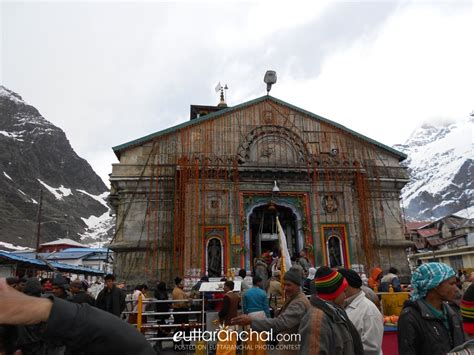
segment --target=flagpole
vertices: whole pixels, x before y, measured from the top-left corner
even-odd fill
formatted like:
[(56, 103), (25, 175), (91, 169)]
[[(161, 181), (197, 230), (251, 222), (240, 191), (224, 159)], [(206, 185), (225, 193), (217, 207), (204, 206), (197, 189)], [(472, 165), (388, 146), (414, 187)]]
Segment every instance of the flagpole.
[[(291, 260), (288, 249), (285, 234), (279, 220), (278, 216), (276, 216), (276, 221), (279, 241), (280, 247), (280, 252), (282, 263), (281, 262), (280, 273), (280, 282), (283, 288), (284, 275), (291, 267)], [(283, 291), (283, 301), (285, 301), (285, 294)]]

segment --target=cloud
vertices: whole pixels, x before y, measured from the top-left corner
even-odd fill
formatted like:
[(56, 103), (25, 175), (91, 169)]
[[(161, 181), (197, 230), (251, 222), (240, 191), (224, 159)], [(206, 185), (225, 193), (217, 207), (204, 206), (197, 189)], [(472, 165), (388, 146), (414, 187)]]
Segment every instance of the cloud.
[(265, 94), (263, 75), (267, 69), (277, 70), (278, 82), (272, 89), (272, 95), (335, 121), (387, 144), (400, 143), (409, 135), (415, 123), (437, 116), (454, 117), (472, 111), (472, 51), (469, 38), (472, 28), (469, 3), (451, 2), (313, 2), (296, 5), (280, 2), (181, 2), (175, 3), (159, 2), (3, 3), (1, 81), (36, 107), (49, 120), (64, 130), (78, 154), (87, 159), (102, 178), (106, 179), (115, 158), (110, 148), (188, 120), (190, 104), (217, 104), (218, 100), (213, 88), (218, 81), (229, 84), (228, 103), (234, 105)]

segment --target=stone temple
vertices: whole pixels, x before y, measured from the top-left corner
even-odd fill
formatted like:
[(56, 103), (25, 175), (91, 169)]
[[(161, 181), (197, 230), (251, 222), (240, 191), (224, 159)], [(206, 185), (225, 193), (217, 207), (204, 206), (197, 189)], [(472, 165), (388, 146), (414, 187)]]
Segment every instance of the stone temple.
[(196, 278), (204, 274), (214, 277), (228, 276), (242, 268), (251, 269), (254, 258), (278, 247), (276, 220), (277, 215), (285, 233), (290, 254), (295, 254), (305, 248), (313, 265), (344, 266), (367, 272), (374, 266), (399, 268), (401, 275), (409, 275), (409, 270), (405, 251), (409, 244), (405, 239), (399, 201), (401, 188), (407, 183), (407, 172), (400, 164), (406, 157), (403, 153), (351, 130), (339, 124), (268, 95), (231, 107), (226, 106), (222, 96), (219, 106), (191, 106), (191, 120), (113, 148), (120, 162), (113, 165), (111, 177), (111, 200), (116, 216), (116, 233), (110, 245), (115, 252), (115, 268), (118, 278), (130, 282), (163, 280), (169, 282), (176, 276)]

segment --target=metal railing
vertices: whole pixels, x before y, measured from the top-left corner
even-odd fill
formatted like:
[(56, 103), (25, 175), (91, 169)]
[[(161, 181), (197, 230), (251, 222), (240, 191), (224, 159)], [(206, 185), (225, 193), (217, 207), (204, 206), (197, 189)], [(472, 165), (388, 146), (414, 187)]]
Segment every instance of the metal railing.
[[(203, 297), (199, 299), (165, 300), (144, 299), (140, 294), (138, 300), (132, 300), (126, 302), (138, 306), (136, 311), (125, 311), (121, 313), (125, 315), (136, 314), (137, 316), (136, 324), (131, 324), (136, 326), (138, 331), (142, 332), (148, 330), (154, 330), (158, 331), (161, 329), (186, 328), (191, 329), (201, 328), (203, 331), (206, 323), (204, 321), (206, 312), (205, 307), (205, 303), (210, 301), (215, 302), (221, 302), (223, 299), (207, 300)], [(168, 312), (144, 311), (144, 305), (170, 303), (174, 304), (179, 303), (200, 303), (200, 310), (195, 310), (177, 311), (177, 309), (170, 307)], [(177, 323), (173, 320), (175, 315), (196, 315), (198, 320), (186, 323)], [(157, 324), (158, 320), (150, 321), (148, 320), (148, 316), (163, 316), (164, 314), (170, 317), (164, 321), (168, 324)], [(172, 336), (165, 337), (161, 336), (157, 337), (147, 337), (145, 333), (147, 341), (154, 341), (173, 340)], [(147, 321), (144, 325), (143, 320), (146, 316)]]
[[(166, 300), (144, 299), (141, 294), (137, 300), (131, 300), (125, 301), (133, 307), (136, 305), (136, 311), (125, 311), (121, 313), (125, 315), (137, 314), (136, 323), (131, 324), (136, 326), (138, 331), (143, 332), (147, 340), (151, 342), (168, 341), (173, 339), (172, 333), (167, 330), (173, 331), (176, 328), (192, 329), (201, 328), (202, 331), (206, 330), (206, 313), (212, 310), (207, 310), (205, 305), (221, 303), (224, 298), (211, 299), (207, 299), (203, 296), (197, 300), (197, 298), (176, 300), (170, 299)], [(198, 311), (195, 306), (193, 310), (179, 311), (179, 308), (174, 308), (170, 304), (169, 311), (165, 312), (149, 311), (144, 310), (146, 305), (163, 304), (163, 303), (172, 304), (181, 303), (200, 304)], [(179, 315), (196, 316), (196, 320), (185, 323), (177, 323), (174, 319), (174, 315)], [(157, 324), (160, 320), (156, 319), (152, 320), (148, 318), (156, 316), (169, 316), (165, 320), (165, 324)], [(160, 336), (147, 334), (147, 331), (157, 333), (162, 330), (170, 336)], [(279, 297), (272, 296), (270, 299), (277, 303), (282, 299)], [(146, 317), (146, 323), (142, 322)]]

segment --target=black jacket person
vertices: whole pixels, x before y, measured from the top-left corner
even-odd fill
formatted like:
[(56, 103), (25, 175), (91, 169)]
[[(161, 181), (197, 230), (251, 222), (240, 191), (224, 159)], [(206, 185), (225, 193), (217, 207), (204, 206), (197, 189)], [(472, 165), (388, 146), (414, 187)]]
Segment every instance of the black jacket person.
[(442, 263), (429, 262), (421, 265), (412, 275), (411, 283), (414, 289), (410, 301), (406, 301), (398, 322), (398, 341), (400, 354), (412, 355), (423, 354), (444, 355), (456, 346), (461, 345), (465, 340), (461, 318), (447, 303), (455, 297), (457, 291), (455, 273), (451, 267)]
[(121, 313), (125, 308), (125, 294), (118, 288), (114, 285), (115, 277), (110, 274), (105, 277), (105, 286), (103, 290), (98, 294), (96, 301), (96, 306), (101, 309), (105, 311), (120, 317)]

